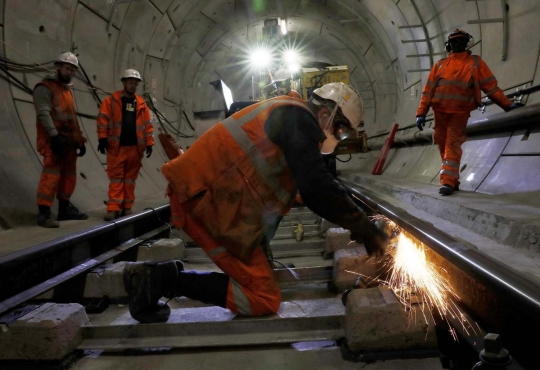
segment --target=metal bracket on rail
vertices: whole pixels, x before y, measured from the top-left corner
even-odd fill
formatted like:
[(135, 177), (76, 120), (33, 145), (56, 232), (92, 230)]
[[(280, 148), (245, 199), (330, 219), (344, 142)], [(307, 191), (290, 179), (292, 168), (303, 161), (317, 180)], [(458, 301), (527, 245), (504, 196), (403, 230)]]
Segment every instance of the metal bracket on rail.
[(423, 20), (422, 16), (414, 0), (409, 0), (409, 1), (413, 8), (419, 19), (420, 23), (419, 25), (415, 25), (399, 26), (398, 29), (422, 28), (424, 35), (425, 39), (411, 40), (400, 40), (404, 43), (414, 43), (425, 42), (428, 50), (428, 54), (407, 55), (407, 57), (421, 57), (425, 56), (429, 57), (430, 61), (430, 69), (420, 69), (408, 70), (408, 72), (423, 72), (430, 71), (433, 66), (433, 58), (434, 54), (432, 45), (429, 36), (426, 24)]
[(35, 310), (41, 306), (43, 304), (28, 304), (23, 307), (16, 309), (1, 316), (0, 317), (0, 325), (3, 324), (9, 326), (20, 318)]

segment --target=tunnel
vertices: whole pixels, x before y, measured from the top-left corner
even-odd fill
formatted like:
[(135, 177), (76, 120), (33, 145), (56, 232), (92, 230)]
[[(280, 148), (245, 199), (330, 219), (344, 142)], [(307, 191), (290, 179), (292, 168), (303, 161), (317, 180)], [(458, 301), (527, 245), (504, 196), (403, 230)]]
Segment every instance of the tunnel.
[[(77, 186), (71, 200), (80, 210), (90, 213), (91, 226), (102, 224), (109, 185), (106, 157), (98, 151), (96, 119), (103, 100), (122, 87), (121, 77), (125, 69), (137, 69), (143, 78), (136, 92), (150, 104), (156, 142), (152, 157), (143, 159), (136, 187), (136, 212), (168, 204), (167, 182), (160, 170), (169, 159), (157, 136), (161, 133), (171, 134), (177, 145), (187, 150), (198, 138), (228, 116), (229, 103), (223, 94), (229, 88), (233, 102), (253, 102), (261, 98), (262, 91), (291, 50), (299, 68), (347, 67), (348, 81), (363, 100), (362, 130), (367, 141), (363, 151), (336, 156), (336, 171), (342, 180), (359, 184), (417, 209), (411, 213), (430, 222), (430, 216), (458, 226), (440, 226), (449, 233), (458, 233), (466, 243), (479, 244), (481, 251), (514, 267), (534, 281), (539, 282), (540, 222), (540, 104), (540, 2), (536, 0), (69, 0), (0, 0), (0, 240), (5, 236), (6, 254), (86, 228), (83, 221), (50, 234), (36, 225), (36, 192), (44, 161), (36, 147), (36, 114), (32, 94), (35, 85), (55, 70), (54, 63), (59, 53), (70, 51), (78, 57), (80, 66), (74, 79), (73, 94), (80, 126), (87, 140), (87, 154), (77, 162)], [(445, 45), (450, 32), (461, 28), (474, 37), (469, 51), (485, 60), (505, 95), (526, 106), (507, 113), (482, 93), (482, 106), (471, 111), (459, 171), (460, 191), (447, 198), (438, 194), (441, 159), (433, 139), (434, 117), (430, 109), (423, 133), (415, 126), (417, 110), (431, 70), (439, 60), (450, 57)], [(371, 174), (373, 169), (395, 123), (399, 125), (379, 176)], [(506, 248), (489, 250), (492, 240)], [(255, 54), (264, 48), (269, 54)]]

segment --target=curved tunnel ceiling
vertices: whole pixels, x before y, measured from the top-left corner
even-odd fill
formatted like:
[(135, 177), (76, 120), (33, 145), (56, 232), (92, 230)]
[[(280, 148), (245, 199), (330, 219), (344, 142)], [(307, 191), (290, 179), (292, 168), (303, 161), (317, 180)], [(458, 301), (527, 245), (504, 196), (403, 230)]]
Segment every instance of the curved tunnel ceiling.
[[(361, 92), (366, 104), (365, 122), (390, 122), (400, 111), (399, 92), (411, 82), (420, 80), (420, 76), (405, 76), (402, 71), (408, 69), (421, 69), (422, 59), (398, 58), (404, 54), (426, 53), (425, 43), (402, 44), (401, 39), (423, 38), (421, 30), (397, 28), (409, 24), (408, 19), (418, 24), (418, 16), (410, 4), (400, 5), (393, 1), (316, 1), (295, 0), (267, 1), (263, 0), (209, 1), (163, 0), (92, 0), (70, 1), (39, 2), (23, 1), (6, 1), (5, 22), (5, 39), (8, 44), (18, 45), (25, 38), (26, 50), (36, 61), (52, 60), (58, 51), (72, 49), (78, 54), (83, 65), (94, 78), (94, 84), (107, 92), (119, 87), (118, 77), (125, 68), (135, 68), (142, 71), (149, 91), (156, 95), (156, 99), (179, 105), (188, 111), (200, 111), (216, 105), (208, 81), (221, 78), (231, 87), (237, 100), (247, 100), (251, 92), (250, 69), (238, 62), (247, 57), (247, 51), (261, 42), (263, 22), (266, 18), (279, 17), (287, 21), (288, 33), (281, 42), (299, 48), (305, 60), (348, 65), (351, 73), (351, 84)], [(8, 48), (6, 55), (16, 61), (29, 63), (27, 59)], [(428, 18), (435, 10), (432, 5), (421, 7)], [(442, 38), (433, 43), (440, 49)], [(432, 30), (441, 35), (437, 23)], [(37, 18), (40, 24), (33, 23)]]
[[(475, 37), (474, 53), (482, 56), (497, 77), (501, 88), (508, 91), (516, 87), (540, 83), (538, 63), (540, 24), (537, 20), (540, 12), (537, 0), (508, 1), (509, 9), (501, 8), (502, 1), (435, 0), (102, 0), (0, 0), (0, 14), (4, 56), (15, 62), (26, 64), (51, 62), (60, 51), (71, 50), (75, 52), (101, 99), (111, 92), (121, 88), (119, 77), (125, 68), (135, 68), (143, 74), (144, 84), (140, 91), (151, 95), (157, 107), (178, 130), (187, 136), (194, 135), (184, 116), (194, 122), (193, 112), (222, 109), (222, 98), (208, 82), (221, 78), (230, 87), (236, 100), (247, 100), (251, 94), (251, 70), (245, 62), (251, 49), (260, 42), (265, 19), (279, 17), (287, 22), (288, 34), (278, 40), (278, 45), (297, 47), (306, 62), (322, 62), (349, 67), (351, 84), (361, 93), (365, 105), (364, 122), (368, 136), (387, 131), (394, 121), (404, 126), (413, 122), (421, 91), (433, 62), (445, 56), (444, 41), (448, 32), (456, 28), (464, 28)], [(0, 129), (8, 134), (0, 136), (0, 172), (13, 179), (1, 189), (4, 196), (0, 204), (10, 214), (33, 214), (35, 187), (41, 170), (41, 158), (35, 151), (35, 115), (30, 94), (0, 78), (0, 90), (3, 106), (0, 112)], [(99, 206), (109, 184), (104, 173), (104, 158), (97, 153), (95, 123), (91, 118), (81, 118), (81, 125), (89, 140), (89, 155), (79, 162), (82, 192), (76, 200), (89, 208)], [(138, 196), (162, 191), (165, 182), (158, 169), (167, 156), (159, 150), (158, 155), (146, 161), (137, 184)], [(98, 113), (98, 102), (81, 75), (75, 84), (75, 98), (78, 111), (93, 117)], [(12, 75), (31, 88), (42, 79), (43, 72), (14, 70)], [(479, 19), (499, 19), (506, 11), (509, 17), (508, 48), (503, 61), (504, 29), (501, 22), (475, 24)], [(179, 139), (183, 147), (193, 142), (193, 137)], [(497, 111), (498, 107), (490, 106), (486, 112)]]

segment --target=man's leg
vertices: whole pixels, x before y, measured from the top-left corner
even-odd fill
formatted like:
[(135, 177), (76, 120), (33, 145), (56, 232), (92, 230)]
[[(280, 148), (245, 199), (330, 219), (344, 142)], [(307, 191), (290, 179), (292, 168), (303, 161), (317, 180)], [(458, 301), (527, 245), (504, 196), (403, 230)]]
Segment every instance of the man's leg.
[(446, 113), (434, 111), (434, 118), (435, 122), (434, 131), (434, 142), (438, 145), (441, 161), (444, 159), (446, 145), (447, 135), (447, 115)]
[(452, 113), (448, 115), (448, 124), (446, 145), (445, 150), (445, 154), (443, 160), (443, 169), (441, 172), (441, 184), (444, 183), (456, 188), (459, 184), (459, 179), (460, 163), (462, 155), (462, 145), (466, 140), (465, 130), (470, 114), (468, 113)]
[[(203, 227), (187, 213), (184, 230), (207, 254), (212, 260), (228, 277), (228, 285), (222, 284), (220, 295), (226, 295), (225, 307), (238, 314), (253, 316), (258, 316), (277, 313), (281, 302), (281, 293), (277, 282), (266, 256), (260, 246), (253, 251), (249, 264), (245, 264), (229, 252), (206, 232)], [(189, 298), (193, 298), (187, 294), (183, 294)]]
[(267, 259), (261, 248), (256, 248), (252, 255), (250, 262), (246, 265), (230, 253), (206, 232), (185, 210), (194, 206), (193, 202), (180, 205), (172, 192), (171, 197), (171, 221), (178, 227), (182, 227), (209, 256), (225, 274), (216, 272), (202, 273), (195, 271), (184, 271), (181, 261), (172, 261), (155, 264), (152, 266), (148, 263), (127, 263), (124, 272), (124, 283), (130, 297), (130, 311), (133, 317), (142, 322), (162, 321), (167, 312), (168, 307), (159, 302), (159, 296), (174, 297), (183, 296), (230, 309), (234, 313), (256, 316), (270, 314), (278, 311), (281, 300), (281, 293)]
[(124, 189), (124, 197), (122, 205), (122, 213), (127, 216), (133, 212), (131, 211), (135, 198), (135, 190), (136, 180), (138, 176), (141, 166), (141, 157), (138, 150), (138, 146), (131, 146), (129, 147), (125, 147), (125, 166)]
[(67, 220), (83, 220), (88, 218), (87, 214), (81, 212), (74, 206), (69, 201), (75, 189), (76, 183), (76, 178), (77, 174), (76, 171), (77, 153), (75, 148), (67, 148), (64, 152), (58, 191), (57, 198), (59, 201), (58, 221)]
[(108, 194), (107, 213), (104, 218), (107, 222), (113, 220), (119, 216), (124, 198), (124, 187), (125, 165), (124, 151), (125, 147), (120, 147), (117, 156), (110, 153), (107, 154), (107, 174), (110, 181)]
[(54, 198), (57, 192), (60, 180), (62, 158), (52, 153), (52, 152), (49, 148), (45, 153), (43, 160), (43, 167), (38, 187), (37, 196), (37, 202), (39, 210), (38, 221), (38, 225), (48, 228), (55, 228), (59, 226), (58, 222), (52, 218), (50, 208), (54, 202)]

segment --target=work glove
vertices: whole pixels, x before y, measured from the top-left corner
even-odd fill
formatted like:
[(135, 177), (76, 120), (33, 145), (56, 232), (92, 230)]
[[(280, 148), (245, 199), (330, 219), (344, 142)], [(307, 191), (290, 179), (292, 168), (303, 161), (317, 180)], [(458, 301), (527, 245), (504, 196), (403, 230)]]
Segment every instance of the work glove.
[(64, 150), (68, 144), (68, 139), (66, 136), (58, 134), (60, 135), (51, 136), (50, 141), (51, 149), (53, 153), (54, 154), (59, 156), (62, 155)]
[(77, 155), (79, 157), (83, 157), (86, 153), (86, 148), (84, 144), (79, 148), (79, 151)]
[(101, 138), (103, 139), (99, 139), (98, 150), (101, 154), (106, 154), (107, 152), (108, 147), (108, 143), (107, 138)]
[(517, 108), (524, 107), (524, 104), (520, 102), (515, 102), (511, 104), (506, 110), (506, 112), (510, 111)]
[(146, 158), (149, 158), (152, 154), (153, 151), (152, 146), (147, 146), (146, 149), (146, 156), (147, 154)]
[(363, 243), (366, 250), (369, 256), (380, 257), (384, 255), (389, 241), (389, 235), (383, 230), (377, 227), (375, 223), (371, 222), (366, 216), (360, 223), (360, 228), (356, 231), (351, 231), (350, 238), (358, 243)]
[(425, 126), (425, 122), (426, 116), (418, 116), (416, 120), (416, 124), (417, 128), (421, 131), (423, 131), (423, 126)]

